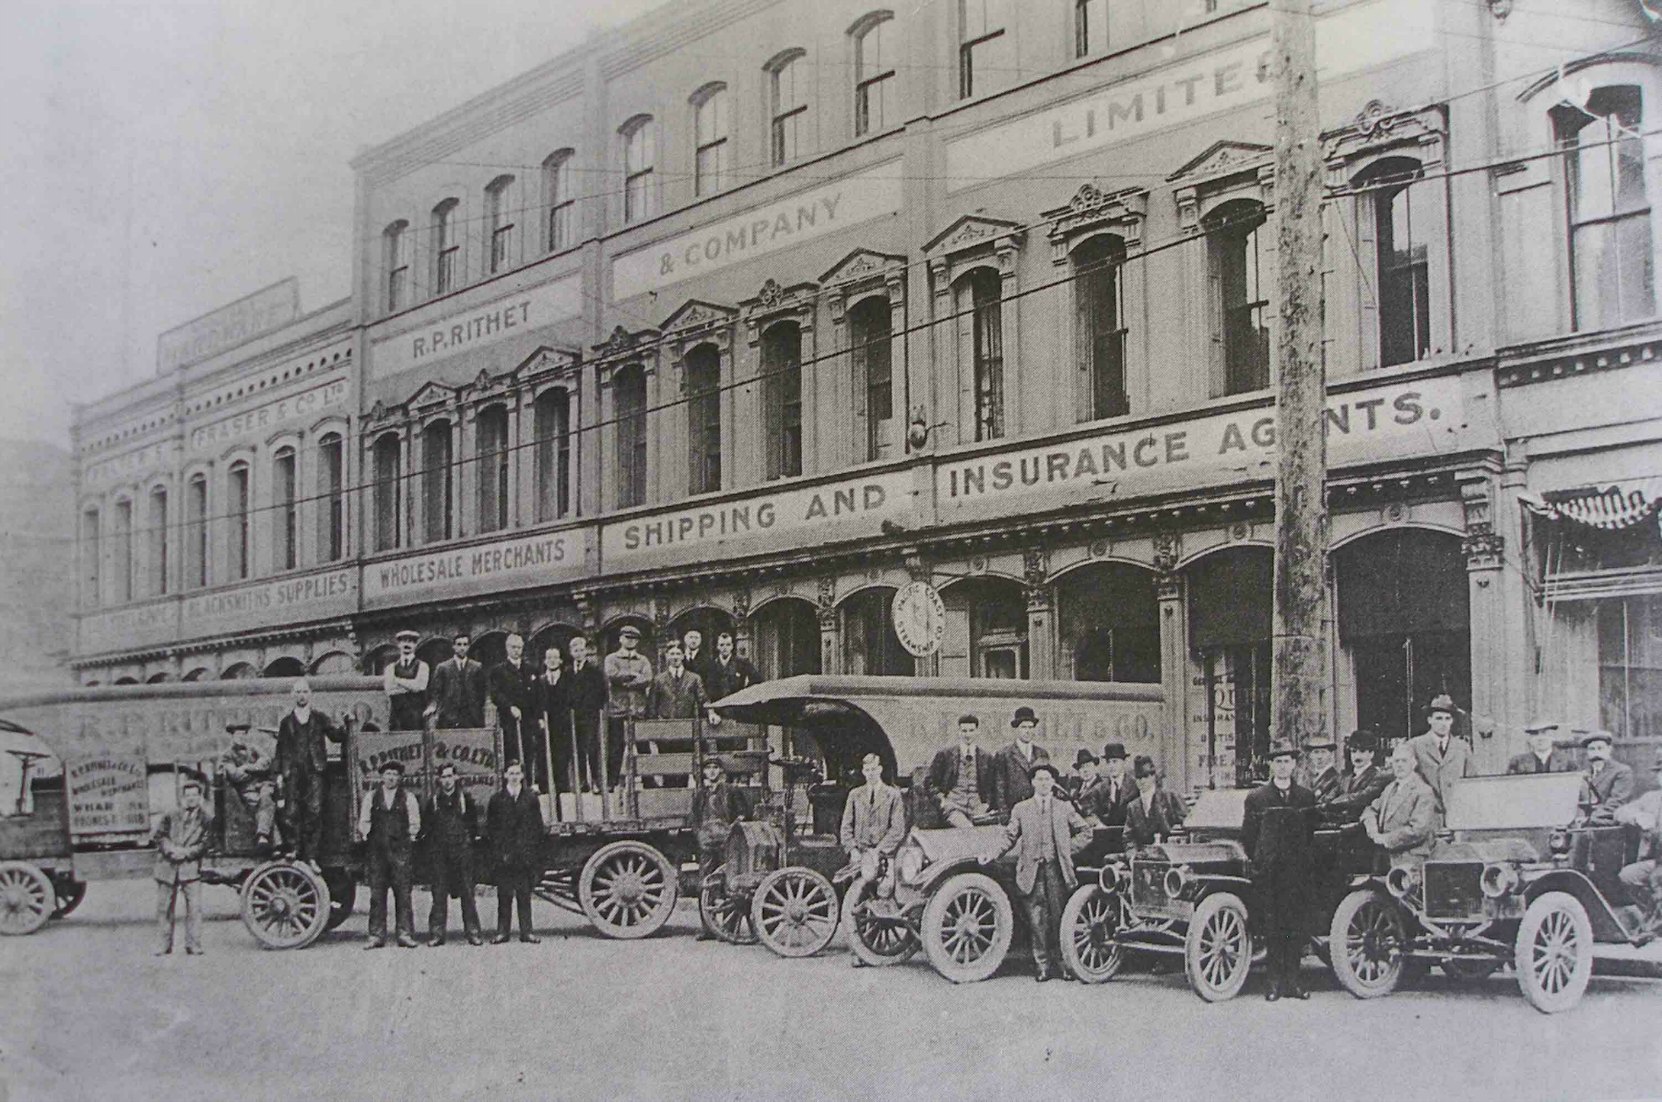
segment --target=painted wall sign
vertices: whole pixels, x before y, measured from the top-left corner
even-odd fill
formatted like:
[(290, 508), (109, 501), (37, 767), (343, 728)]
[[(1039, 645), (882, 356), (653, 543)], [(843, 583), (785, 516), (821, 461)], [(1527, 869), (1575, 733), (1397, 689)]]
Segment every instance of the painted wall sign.
[(276, 624), (297, 623), (352, 613), (357, 607), (357, 577), (355, 568), (340, 568), (328, 571), (188, 596), (183, 601), (180, 615), (182, 636), (189, 637)]
[(403, 603), (436, 595), (445, 596), (551, 584), (585, 577), (591, 529), (585, 527), (461, 548), (448, 549), (366, 564), (363, 569), (363, 589), (365, 605)]
[[(1218, 52), (1162, 67), (1159, 75), (1121, 82), (1057, 107), (1030, 114), (947, 143), (945, 153), (948, 191), (957, 191), (1120, 142), (1155, 133), (1268, 97), (1272, 90), (1267, 58), (1271, 47), (1268, 34)], [(1436, 17), (1429, 0), (1377, 0), (1317, 20), (1318, 73), (1323, 81), (1431, 47)]]
[(83, 486), (91, 488), (139, 476), (159, 467), (166, 465), (174, 449), (173, 441), (160, 441), (129, 452), (89, 465), (83, 476)]
[(176, 636), (178, 628), (178, 600), (166, 600), (105, 612), (82, 615), (78, 628), (79, 654), (90, 654), (168, 641)]
[(782, 248), (834, 233), (853, 225), (899, 211), (903, 194), (899, 161), (878, 165), (845, 179), (769, 205), (758, 207), (707, 227), (620, 255), (612, 261), (612, 301), (622, 300), (768, 254)]
[(325, 411), (344, 405), (349, 397), (349, 382), (343, 378), (326, 384), (193, 429), (189, 437), (191, 451), (217, 450), (225, 445), (251, 436), (264, 435), (276, 426), (293, 419), (312, 420)]
[(73, 760), (66, 764), (65, 773), (68, 792), (71, 836), (144, 833), (148, 831), (148, 793), (146, 763), (144, 756), (101, 755)]
[(290, 277), (217, 310), (161, 334), (158, 340), (158, 371), (163, 372), (205, 360), (218, 353), (288, 324), (299, 315), (298, 280)]
[(601, 558), (606, 571), (630, 570), (657, 564), (712, 561), (723, 555), (750, 554), (869, 536), (879, 530), (881, 521), (910, 511), (913, 506), (911, 473), (902, 471), (849, 479), (642, 516), (604, 526), (601, 538)]
[(452, 313), (371, 342), (371, 376), (382, 379), (411, 368), (437, 362), (456, 354), (477, 349), (580, 315), (582, 308), (581, 275), (573, 273), (524, 291), (499, 298), (483, 305)]

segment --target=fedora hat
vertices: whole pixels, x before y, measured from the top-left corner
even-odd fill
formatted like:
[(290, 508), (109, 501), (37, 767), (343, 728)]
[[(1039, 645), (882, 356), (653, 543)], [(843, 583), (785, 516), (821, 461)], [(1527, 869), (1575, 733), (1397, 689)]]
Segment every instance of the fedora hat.
[(1273, 760), (1279, 757), (1290, 756), (1296, 758), (1302, 754), (1301, 749), (1290, 741), (1284, 740), (1275, 740), (1266, 755), (1266, 760)]

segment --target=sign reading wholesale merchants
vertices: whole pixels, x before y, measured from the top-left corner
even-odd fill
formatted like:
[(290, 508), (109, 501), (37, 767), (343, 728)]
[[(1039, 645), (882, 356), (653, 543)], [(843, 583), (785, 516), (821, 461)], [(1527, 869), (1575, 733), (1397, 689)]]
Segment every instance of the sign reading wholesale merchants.
[[(957, 191), (1120, 142), (1156, 133), (1269, 97), (1273, 86), (1267, 63), (1271, 40), (1265, 35), (1215, 53), (1161, 66), (1160, 75), (1124, 81), (1070, 102), (970, 134), (945, 145), (947, 190)], [(1324, 81), (1434, 46), (1435, 17), (1428, 0), (1374, 0), (1316, 20), (1318, 75)]]
[(198, 362), (288, 324), (299, 315), (298, 280), (290, 277), (206, 315), (161, 334), (158, 340), (158, 372), (164, 372)]
[(639, 569), (657, 565), (715, 561), (727, 557), (806, 547), (878, 534), (882, 520), (909, 513), (913, 507), (911, 472), (896, 471), (732, 500), (706, 506), (650, 514), (603, 526), (601, 541), (602, 562), (608, 572)]
[(827, 235), (868, 220), (899, 211), (902, 197), (901, 162), (895, 161), (876, 166), (845, 179), (766, 206), (754, 208), (733, 218), (617, 256), (612, 263), (612, 300), (619, 301)]
[(181, 632), (186, 638), (250, 628), (303, 622), (350, 614), (356, 611), (357, 585), (355, 569), (339, 568), (305, 576), (281, 579), (219, 591), (196, 594), (186, 597), (181, 608)]
[(145, 757), (101, 755), (67, 762), (65, 773), (69, 799), (69, 827), (72, 836), (141, 833), (149, 830), (147, 772)]
[(580, 274), (573, 273), (524, 291), (499, 298), (484, 305), (440, 317), (373, 341), (371, 352), (372, 376), (379, 379), (464, 352), (481, 348), (580, 315), (582, 302)]
[(443, 550), (364, 564), (363, 589), (365, 606), (384, 606), (431, 598), (555, 584), (584, 577), (588, 573), (587, 560), (592, 528), (584, 527), (486, 544)]

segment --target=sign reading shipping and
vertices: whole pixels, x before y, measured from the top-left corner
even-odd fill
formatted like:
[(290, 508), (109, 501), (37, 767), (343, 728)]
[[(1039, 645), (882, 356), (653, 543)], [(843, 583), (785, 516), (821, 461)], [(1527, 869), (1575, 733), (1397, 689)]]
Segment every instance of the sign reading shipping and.
[(195, 320), (161, 334), (158, 340), (158, 371), (163, 372), (205, 360), (220, 352), (286, 325), (299, 315), (298, 280), (290, 277)]
[(447, 596), (572, 581), (585, 576), (590, 528), (578, 528), (499, 542), (435, 552), (366, 564), (363, 570), (363, 593), (366, 604), (395, 604), (437, 595)]
[(494, 300), (482, 306), (448, 315), (371, 342), (371, 376), (383, 378), (468, 351), (486, 347), (510, 337), (527, 335), (530, 331), (578, 316), (582, 308), (581, 275), (573, 273), (533, 288)]
[(354, 570), (343, 568), (324, 572), (187, 597), (181, 607), (181, 630), (186, 637), (211, 633), (218, 630), (234, 630), (277, 623), (290, 624), (356, 612), (357, 580)]
[[(1269, 407), (1170, 423), (1133, 432), (1104, 433), (1043, 447), (998, 452), (942, 464), (935, 473), (937, 505), (943, 515), (974, 512), (994, 514), (1174, 491), (1225, 482), (1246, 482), (1274, 478), (1276, 411)], [(1329, 396), (1326, 419), (1329, 467), (1454, 451), (1496, 436), (1465, 421), (1460, 378), (1446, 377)]]
[(643, 516), (604, 526), (601, 539), (601, 559), (607, 571), (635, 569), (663, 563), (716, 561), (719, 557), (801, 547), (862, 537), (878, 532), (881, 521), (912, 509), (912, 474), (905, 470), (821, 484), (698, 507)]
[[(957, 191), (1120, 142), (1174, 128), (1218, 112), (1246, 105), (1271, 95), (1270, 40), (1265, 36), (1211, 54), (1162, 67), (1159, 76), (1125, 81), (1064, 104), (973, 133), (945, 145), (947, 190)], [(1419, 51), (1434, 42), (1435, 15), (1428, 0), (1377, 0), (1321, 18), (1315, 23), (1320, 80), (1329, 81), (1342, 72), (1353, 72)]]
[(148, 791), (146, 761), (143, 756), (102, 755), (72, 760), (65, 767), (66, 786), (68, 791), (70, 831), (72, 836), (143, 833), (148, 831)]
[(757, 207), (729, 219), (616, 257), (612, 263), (612, 300), (619, 301), (839, 231), (858, 223), (899, 211), (902, 197), (900, 162), (884, 163), (832, 184), (765, 206)]
[(217, 450), (230, 443), (255, 435), (264, 435), (271, 429), (292, 419), (313, 419), (323, 412), (344, 405), (349, 395), (349, 384), (344, 378), (193, 429), (189, 438), (191, 451)]

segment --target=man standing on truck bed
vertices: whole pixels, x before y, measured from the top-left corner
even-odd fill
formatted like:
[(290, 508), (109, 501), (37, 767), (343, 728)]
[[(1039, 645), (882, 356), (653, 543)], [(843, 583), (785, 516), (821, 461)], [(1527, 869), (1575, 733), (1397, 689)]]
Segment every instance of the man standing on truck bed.
[(325, 740), (341, 743), (344, 731), (311, 706), (311, 687), (306, 679), (298, 679), (292, 686), (294, 707), (279, 723), (275, 757), (283, 798), (283, 834), (296, 857), (318, 870), (317, 861), (321, 849), (324, 782), (328, 755)]
[(428, 665), (416, 656), (416, 645), (420, 635), (415, 631), (406, 629), (396, 633), (395, 638), (398, 648), (398, 657), (383, 671), (383, 687), (389, 698), (390, 729), (395, 731), (422, 730), (424, 726), (430, 674)]

